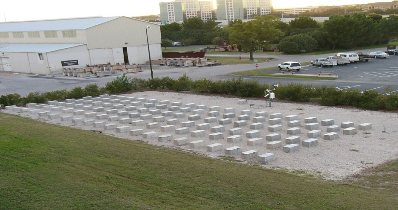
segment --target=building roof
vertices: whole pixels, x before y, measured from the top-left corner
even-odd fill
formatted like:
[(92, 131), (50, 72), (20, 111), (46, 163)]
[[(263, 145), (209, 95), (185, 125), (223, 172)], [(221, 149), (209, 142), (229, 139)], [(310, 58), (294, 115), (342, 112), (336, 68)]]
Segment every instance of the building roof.
[(26, 53), (30, 52), (37, 53), (46, 53), (75, 47), (85, 45), (83, 44), (0, 44), (0, 52), (19, 53)]
[(82, 30), (90, 28), (113, 20), (120, 17), (89, 17), (87, 18), (83, 18), (63, 19), (47, 20), (33, 21), (11, 22), (6, 22), (0, 23), (0, 32), (17, 32), (40, 31), (64, 30)]

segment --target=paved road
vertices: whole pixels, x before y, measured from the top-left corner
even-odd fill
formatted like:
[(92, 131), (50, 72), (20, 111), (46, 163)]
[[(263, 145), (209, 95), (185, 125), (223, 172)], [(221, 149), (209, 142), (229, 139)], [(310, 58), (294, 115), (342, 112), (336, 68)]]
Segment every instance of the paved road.
[[(364, 90), (369, 89), (384, 90), (387, 86), (393, 91), (398, 89), (398, 78), (396, 74), (398, 71), (398, 56), (393, 56), (387, 60), (378, 60), (372, 61), (368, 64), (356, 64), (343, 67), (338, 67), (331, 69), (340, 75), (340, 79), (331, 81), (329, 80), (304, 80), (281, 78), (243, 77), (243, 79), (252, 80), (256, 80), (261, 83), (276, 83), (283, 84), (296, 83), (320, 86), (324, 85), (342, 88), (356, 88)], [(67, 78), (69, 79), (35, 77), (19, 74), (6, 74), (2, 73), (0, 76), (0, 94), (18, 93), (24, 95), (30, 92), (44, 92), (62, 89), (69, 89), (78, 86), (84, 86), (90, 84), (104, 85), (116, 77), (111, 77), (85, 79)], [(211, 67), (170, 68), (159, 68), (154, 70), (155, 77), (163, 77), (168, 76), (172, 78), (177, 78), (185, 74), (193, 79), (200, 79), (205, 78), (213, 80), (221, 80), (233, 78), (234, 77), (225, 75), (235, 72), (256, 69), (255, 64), (241, 64), (239, 65), (226, 65)], [(265, 63), (259, 63), (259, 68), (263, 68), (274, 67), (278, 64), (284, 61), (291, 60), (302, 62), (307, 62), (319, 57), (324, 57), (332, 54), (316, 55), (273, 55), (261, 54), (254, 57), (273, 57), (274, 59)], [(144, 78), (150, 78), (150, 71), (146, 68), (143, 72), (131, 75), (129, 77)], [(312, 73), (321, 71), (319, 68), (309, 67), (302, 71)], [(238, 54), (228, 56), (240, 56)], [(219, 56), (213, 54), (210, 56)]]

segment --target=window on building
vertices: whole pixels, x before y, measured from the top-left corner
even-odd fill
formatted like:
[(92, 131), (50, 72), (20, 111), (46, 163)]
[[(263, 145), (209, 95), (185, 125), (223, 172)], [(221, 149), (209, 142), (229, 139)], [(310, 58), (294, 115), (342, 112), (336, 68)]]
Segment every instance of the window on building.
[(12, 35), (13, 33), (13, 38), (24, 38), (24, 36), (23, 32), (13, 32)]
[(44, 58), (43, 53), (38, 53), (39, 60), (44, 60)]
[(65, 31), (62, 31), (62, 34), (64, 38), (72, 38), (76, 37), (76, 31), (74, 30), (69, 30)]
[(0, 32), (0, 38), (9, 38), (9, 33), (7, 32)]
[(32, 31), (34, 32), (28, 32), (28, 37), (31, 38), (40, 38), (40, 33), (38, 32)]
[(57, 32), (58, 31), (45, 31), (44, 34), (46, 38), (57, 38), (58, 37)]

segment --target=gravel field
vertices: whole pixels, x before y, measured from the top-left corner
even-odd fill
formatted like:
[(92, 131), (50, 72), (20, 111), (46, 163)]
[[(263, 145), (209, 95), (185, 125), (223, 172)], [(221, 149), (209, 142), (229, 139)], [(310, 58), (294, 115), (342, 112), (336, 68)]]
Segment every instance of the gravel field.
[[(390, 160), (398, 158), (398, 113), (377, 112), (354, 109), (317, 106), (313, 105), (289, 103), (274, 102), (272, 107), (265, 107), (265, 100), (248, 100), (244, 102), (238, 98), (228, 98), (217, 96), (206, 96), (183, 93), (160, 92), (150, 91), (130, 94), (125, 96), (141, 97), (149, 99), (168, 100), (172, 102), (178, 101), (184, 104), (193, 103), (206, 105), (207, 107), (220, 106), (222, 116), (222, 109), (229, 107), (234, 108), (238, 118), (241, 110), (250, 110), (254, 113), (266, 110), (267, 114), (283, 113), (282, 130), (277, 132), (282, 135), (281, 141), (285, 146), (285, 138), (291, 136), (286, 134), (288, 129), (287, 122), (284, 118), (289, 115), (298, 115), (300, 120), (301, 140), (308, 139), (306, 130), (304, 126), (304, 118), (311, 117), (317, 117), (318, 122), (327, 119), (334, 119), (336, 125), (349, 121), (354, 122), (356, 127), (362, 123), (372, 123), (372, 130), (360, 131), (355, 135), (343, 135), (342, 129), (338, 132), (339, 138), (335, 140), (324, 140), (322, 136), (318, 137), (318, 145), (313, 147), (305, 147), (300, 145), (299, 152), (285, 153), (282, 148), (268, 149), (264, 146), (247, 146), (245, 133), (250, 130), (248, 125), (242, 127), (242, 141), (237, 143), (229, 143), (225, 140), (228, 136), (228, 130), (234, 127), (233, 123), (225, 126), (224, 140), (210, 141), (208, 137), (209, 131), (202, 137), (191, 138), (190, 135), (177, 135), (173, 133), (173, 139), (185, 136), (191, 141), (201, 139), (207, 145), (217, 142), (222, 143), (224, 147), (239, 146), (243, 152), (254, 149), (258, 151), (258, 154), (273, 153), (276, 159), (263, 167), (297, 171), (304, 171), (327, 179), (340, 180), (359, 173), (364, 169), (376, 166)], [(189, 146), (174, 146), (169, 142), (160, 142), (156, 139), (145, 139), (140, 136), (131, 136), (127, 133), (122, 134), (111, 131), (103, 131), (103, 133), (133, 140), (142, 140), (151, 144), (175, 148), (180, 148), (187, 151), (192, 151)], [(202, 146), (193, 151), (217, 158), (224, 156), (224, 151), (208, 153), (206, 147)], [(68, 122), (42, 120), (51, 123), (64, 125), (93, 131), (93, 127), (85, 126), (75, 126)], [(262, 138), (271, 133), (267, 129), (268, 123), (265, 123), (265, 128), (260, 130)], [(326, 126), (319, 126), (322, 135), (326, 133)], [(146, 129), (154, 131), (161, 135), (160, 128)], [(19, 115), (37, 118), (26, 114)], [(10, 109), (3, 112), (13, 113)], [(188, 119), (180, 119), (180, 123)], [(219, 124), (211, 124), (211, 128)], [(196, 125), (204, 122), (199, 120)], [(242, 160), (239, 156), (235, 159)]]

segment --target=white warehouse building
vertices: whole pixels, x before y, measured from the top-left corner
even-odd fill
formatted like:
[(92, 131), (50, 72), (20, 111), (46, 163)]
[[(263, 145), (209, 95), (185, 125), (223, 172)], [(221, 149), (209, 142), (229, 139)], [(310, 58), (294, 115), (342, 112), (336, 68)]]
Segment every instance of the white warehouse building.
[(39, 74), (48, 74), (61, 71), (63, 67), (67, 66), (72, 67), (83, 67), (87, 65), (109, 64), (143, 64), (149, 61), (148, 55), (146, 29), (148, 33), (150, 51), (152, 60), (162, 59), (161, 46), (161, 39), (160, 26), (158, 25), (126, 17), (92, 17), (88, 18), (65, 19), (37, 21), (9, 22), (0, 23), (0, 71), (8, 71)]

